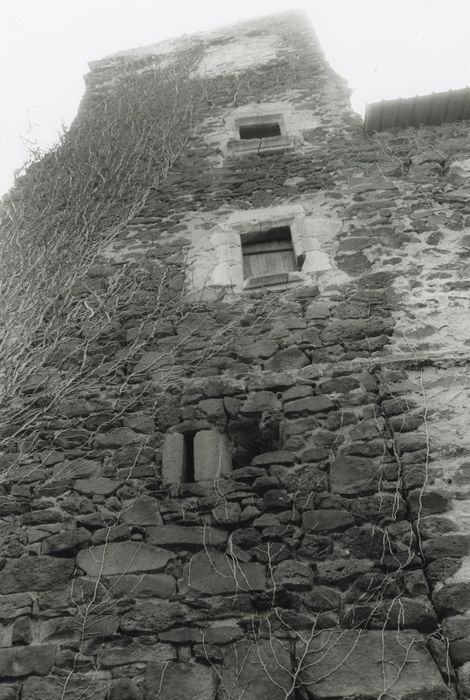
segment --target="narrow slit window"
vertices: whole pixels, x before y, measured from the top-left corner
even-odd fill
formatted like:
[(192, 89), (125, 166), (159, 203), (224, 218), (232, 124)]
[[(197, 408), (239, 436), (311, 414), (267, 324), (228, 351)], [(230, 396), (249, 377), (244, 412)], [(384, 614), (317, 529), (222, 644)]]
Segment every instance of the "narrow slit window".
[(162, 459), (162, 481), (165, 486), (183, 483), (196, 483), (202, 481), (212, 481), (230, 476), (232, 471), (232, 465), (230, 445), (226, 436), (213, 427), (197, 431), (177, 432), (168, 432), (163, 440)]
[(193, 483), (195, 480), (194, 457), (194, 443), (195, 433), (185, 433), (184, 436), (183, 470), (183, 481), (187, 483)]
[(277, 122), (269, 122), (265, 123), (258, 123), (243, 125), (239, 125), (239, 131), (240, 139), (244, 140), (249, 139), (260, 139), (281, 136), (280, 124)]
[(242, 235), (242, 247), (244, 279), (299, 270), (292, 242), (290, 226), (280, 226), (261, 231)]

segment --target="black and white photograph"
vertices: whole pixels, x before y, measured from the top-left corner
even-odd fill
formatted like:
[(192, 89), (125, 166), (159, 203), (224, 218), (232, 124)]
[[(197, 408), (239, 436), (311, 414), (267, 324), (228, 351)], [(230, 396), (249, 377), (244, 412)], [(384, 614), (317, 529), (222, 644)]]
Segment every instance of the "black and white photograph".
[(0, 0), (0, 649), (0, 700), (470, 700), (470, 0), (199, 0)]

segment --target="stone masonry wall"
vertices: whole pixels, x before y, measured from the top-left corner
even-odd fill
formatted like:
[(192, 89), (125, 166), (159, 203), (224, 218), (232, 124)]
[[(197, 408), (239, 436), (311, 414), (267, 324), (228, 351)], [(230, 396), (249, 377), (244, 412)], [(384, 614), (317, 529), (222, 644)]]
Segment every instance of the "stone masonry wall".
[[(29, 377), (11, 406), (12, 421), (1, 427), (0, 699), (217, 700), (439, 700), (470, 697), (469, 448), (465, 427), (469, 391), (467, 370), (469, 145), (467, 123), (365, 136), (359, 118), (349, 111), (346, 86), (328, 67), (303, 16), (292, 12), (164, 46), (166, 60), (195, 41), (203, 43), (204, 96), (195, 106), (192, 139), (158, 190), (150, 193), (142, 210), (75, 289), (76, 298), (91, 314), (66, 338), (49, 363)], [(234, 282), (240, 260), (225, 251), (233, 222), (252, 215), (253, 221), (290, 207), (304, 216), (303, 243), (319, 263), (286, 289), (243, 291)], [(235, 116), (268, 106), (285, 115), (295, 140), (287, 150), (236, 155), (226, 148)], [(94, 110), (124, 69), (150, 70), (161, 46), (113, 56), (93, 66), (81, 110)], [(142, 280), (139, 294), (128, 297), (120, 282), (122, 270)]]

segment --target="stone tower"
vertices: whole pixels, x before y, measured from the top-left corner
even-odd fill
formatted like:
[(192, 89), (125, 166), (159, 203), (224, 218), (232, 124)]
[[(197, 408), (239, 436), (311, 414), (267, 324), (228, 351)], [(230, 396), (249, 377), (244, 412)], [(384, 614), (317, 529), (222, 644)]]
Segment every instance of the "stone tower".
[(41, 319), (32, 345), (42, 361), (25, 371), (9, 397), (1, 442), (0, 700), (340, 700), (439, 700), (470, 697), (470, 469), (468, 341), (470, 272), (470, 151), (466, 121), (365, 134), (360, 118), (351, 112), (346, 83), (331, 70), (304, 15), (295, 11), (118, 54), (92, 64), (79, 113), (64, 143), (40, 165), (43, 179), (68, 154), (54, 211), (69, 212), (76, 204), (75, 188), (84, 171), (83, 219), (93, 218), (94, 228), (75, 218), (72, 239), (74, 277), (58, 295), (60, 310)]

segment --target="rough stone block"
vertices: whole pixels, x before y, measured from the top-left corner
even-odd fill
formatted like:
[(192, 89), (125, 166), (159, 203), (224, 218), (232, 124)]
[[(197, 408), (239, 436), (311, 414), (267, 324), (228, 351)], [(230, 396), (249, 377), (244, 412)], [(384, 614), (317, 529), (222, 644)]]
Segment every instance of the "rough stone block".
[(273, 579), (274, 585), (281, 585), (288, 590), (308, 590), (311, 586), (313, 579), (313, 574), (312, 569), (303, 563), (292, 560), (286, 559), (276, 566), (273, 573)]
[(305, 317), (307, 320), (320, 319), (324, 319), (330, 317), (330, 308), (329, 304), (322, 302), (311, 302), (307, 307)]
[[(263, 500), (263, 505), (266, 510), (284, 510), (290, 507), (291, 501), (291, 497), (287, 491), (283, 489), (270, 489), (264, 493)], [(270, 479), (270, 477), (266, 477)]]
[(93, 460), (81, 459), (70, 461), (61, 461), (53, 466), (53, 476), (54, 482), (58, 480), (82, 479), (86, 479), (99, 473), (100, 469), (100, 462)]
[(185, 476), (186, 450), (184, 436), (180, 433), (168, 433), (164, 438), (162, 458), (162, 480), (164, 485), (179, 483), (185, 480)]
[(171, 662), (167, 664), (155, 663), (151, 662), (147, 666), (145, 681), (146, 697), (162, 700), (181, 700), (185, 698), (193, 698), (199, 700), (214, 700), (217, 687), (217, 677), (215, 671), (208, 666), (200, 664)]
[(109, 694), (108, 700), (142, 700), (143, 697), (133, 680), (126, 678), (122, 678), (113, 682)]
[(152, 372), (163, 367), (173, 366), (175, 359), (172, 353), (156, 351), (149, 351), (144, 353), (135, 368), (135, 373), (139, 374)]
[(207, 550), (196, 554), (185, 568), (185, 580), (191, 591), (212, 595), (265, 590), (265, 566), (257, 563), (243, 563), (219, 552)]
[(214, 525), (229, 526), (235, 525), (240, 521), (241, 511), (240, 503), (224, 501), (215, 506), (212, 511), (212, 521)]
[(145, 495), (133, 499), (131, 503), (123, 506), (121, 520), (130, 525), (147, 526), (162, 525), (162, 520), (159, 510), (159, 504), (157, 499)]
[(33, 637), (32, 632), (31, 617), (20, 617), (16, 619), (13, 625), (11, 637), (12, 644), (13, 646), (17, 645), (22, 644), (26, 645), (31, 643)]
[(194, 438), (194, 477), (195, 481), (212, 481), (232, 474), (232, 464), (228, 441), (226, 436), (216, 430), (202, 430), (197, 432)]
[(395, 434), (394, 438), (395, 444), (398, 450), (399, 454), (403, 454), (406, 452), (412, 452), (424, 449), (427, 449), (429, 438), (423, 433), (405, 433), (403, 434)]
[(33, 599), (30, 594), (26, 593), (16, 593), (18, 594), (4, 595), (0, 598), (0, 622), (7, 622), (16, 618), (30, 613)]
[(295, 464), (296, 460), (295, 454), (286, 450), (277, 450), (258, 455), (252, 460), (252, 464), (256, 466), (270, 466), (276, 464), (291, 466)]
[(0, 496), (0, 516), (1, 518), (12, 515), (19, 515), (28, 512), (28, 507), (27, 503), (23, 502), (19, 499), (12, 497), (12, 494), (7, 496)]
[(309, 609), (320, 612), (341, 609), (342, 605), (342, 600), (341, 593), (335, 589), (322, 585), (314, 585), (309, 592), (303, 595), (302, 600), (305, 606)]
[(40, 637), (41, 641), (52, 641), (65, 639), (79, 641), (82, 636), (86, 639), (103, 636), (109, 637), (115, 635), (118, 624), (118, 618), (113, 615), (108, 615), (100, 616), (90, 615), (84, 624), (82, 619), (70, 616), (64, 617), (54, 617), (41, 623), (40, 628)]
[(93, 700), (109, 700), (108, 694), (110, 681), (108, 672), (95, 671), (93, 674), (83, 673), (74, 673), (68, 678), (66, 692), (60, 696), (60, 700), (82, 700), (85, 698), (93, 698)]
[(459, 686), (461, 693), (462, 697), (470, 697), (470, 661), (469, 661), (459, 668), (457, 673), (459, 681)]
[(145, 435), (139, 434), (126, 427), (118, 427), (120, 428), (115, 428), (107, 432), (99, 433), (96, 436), (93, 442), (93, 447), (105, 449), (108, 448), (118, 448), (138, 442), (140, 442), (145, 439)]
[(247, 399), (242, 405), (240, 409), (240, 413), (247, 415), (261, 413), (265, 411), (272, 411), (280, 408), (281, 404), (275, 393), (265, 390), (261, 390), (256, 392), (250, 392)]
[(92, 536), (91, 543), (93, 545), (105, 544), (107, 542), (122, 541), (131, 539), (131, 528), (125, 525), (114, 525), (111, 521), (108, 527), (100, 528), (94, 531)]
[(325, 330), (321, 332), (321, 336), (322, 340), (325, 345), (333, 345), (337, 343), (342, 343), (346, 345), (351, 342), (363, 339), (369, 337), (373, 337), (385, 334), (390, 335), (393, 330), (393, 320), (377, 316), (372, 316), (366, 319), (335, 320), (330, 323)]
[(132, 634), (137, 633), (157, 633), (179, 624), (188, 623), (201, 616), (193, 610), (179, 602), (155, 601), (150, 600), (146, 601), (138, 601), (134, 608), (125, 613), (121, 616), (120, 627), (121, 631)]
[(470, 637), (465, 639), (461, 639), (450, 642), (449, 652), (451, 660), (454, 666), (460, 666), (470, 661)]
[(41, 549), (44, 554), (49, 554), (55, 556), (69, 557), (74, 556), (76, 552), (90, 541), (91, 535), (87, 529), (78, 527), (79, 528), (67, 530), (51, 536), (45, 539), (42, 544)]
[(8, 561), (0, 573), (0, 593), (4, 594), (27, 591), (41, 591), (53, 588), (67, 581), (71, 578), (74, 568), (74, 561), (67, 559), (59, 559), (47, 556), (29, 557), (25, 556), (18, 559)]
[(329, 631), (318, 632), (309, 643), (307, 654), (304, 643), (297, 646), (297, 657), (302, 664), (300, 682), (309, 699), (322, 700), (344, 698), (351, 700), (362, 700), (366, 698), (392, 697), (396, 700), (425, 697), (441, 700), (448, 699), (447, 688), (437, 667), (427, 649), (424, 636), (412, 631), (389, 632), (381, 631), (359, 632), (355, 630), (343, 631)]
[(98, 495), (109, 496), (120, 488), (124, 482), (104, 477), (94, 477), (96, 478), (84, 479), (79, 479), (75, 481), (73, 486), (76, 491), (89, 496)]
[[(423, 492), (423, 488), (417, 488), (408, 492), (407, 501), (410, 511), (411, 517), (423, 520), (423, 526), (425, 523), (424, 517), (427, 521), (428, 516), (432, 516), (444, 513), (450, 509), (449, 498), (448, 494), (427, 490)], [(440, 524), (435, 534), (441, 534)], [(443, 531), (449, 531), (448, 527)]]
[(289, 401), (306, 397), (313, 395), (313, 387), (309, 385), (298, 384), (282, 392), (282, 398), (284, 402)]
[(257, 342), (247, 343), (237, 349), (240, 360), (245, 361), (255, 360), (259, 358), (265, 359), (270, 357), (277, 351), (279, 346), (277, 342), (269, 339), (265, 339)]
[(279, 371), (295, 369), (299, 369), (309, 364), (309, 360), (305, 354), (299, 348), (287, 348), (276, 353), (272, 358), (265, 362), (264, 368), (271, 371)]
[(284, 412), (287, 417), (292, 418), (305, 416), (316, 413), (332, 410), (334, 407), (332, 400), (328, 397), (324, 395), (312, 396), (288, 402), (284, 406)]
[(470, 586), (468, 582), (460, 582), (446, 585), (434, 592), (432, 597), (435, 606), (440, 613), (445, 614), (466, 614), (470, 609)]
[(402, 497), (394, 493), (381, 492), (368, 496), (360, 496), (351, 500), (351, 512), (357, 522), (361, 523), (365, 521), (369, 521), (377, 523), (386, 523), (405, 518), (407, 513), (406, 505)]
[[(87, 698), (95, 700), (110, 700), (107, 695), (109, 683), (101, 677), (99, 672), (93, 675), (79, 674), (73, 674), (69, 679), (65, 676), (59, 677), (42, 678), (36, 676), (32, 676), (26, 679), (23, 684), (21, 694), (21, 700), (83, 700)], [(136, 700), (131, 696), (126, 696), (124, 700)], [(67, 685), (64, 693), (64, 687), (67, 681)]]
[(81, 568), (90, 576), (97, 577), (101, 575), (106, 576), (149, 571), (161, 571), (172, 557), (171, 553), (157, 547), (140, 542), (118, 542), (95, 546), (79, 552), (77, 556), (77, 565)]
[(445, 635), (451, 640), (467, 637), (470, 637), (470, 617), (463, 615), (457, 615), (445, 619), (442, 623), (442, 628)]
[(100, 664), (102, 668), (112, 668), (118, 666), (123, 666), (133, 663), (143, 663), (151, 661), (158, 662), (164, 662), (176, 659), (176, 653), (174, 648), (169, 644), (162, 643), (150, 644), (129, 643), (124, 646), (109, 646), (101, 650), (100, 655)]
[(84, 605), (92, 602), (97, 603), (102, 601), (107, 595), (106, 589), (102, 584), (90, 579), (79, 577), (67, 582), (59, 587), (49, 589), (37, 597), (37, 604), (40, 611), (53, 611), (58, 615), (58, 610), (63, 610), (69, 608), (74, 608), (78, 605)]
[(423, 597), (410, 599), (405, 597), (401, 597), (394, 600), (385, 600), (381, 602), (359, 604), (347, 611), (342, 623), (354, 627), (366, 626), (370, 629), (376, 630), (381, 629), (411, 629), (423, 632), (433, 632), (437, 626), (437, 620), (435, 612), (428, 599)]
[(227, 421), (227, 417), (225, 411), (223, 399), (210, 398), (212, 399), (204, 399), (197, 404), (196, 417), (202, 419), (206, 419), (212, 423), (220, 427), (224, 427)]
[(303, 512), (302, 525), (304, 530), (320, 532), (328, 532), (345, 530), (353, 525), (354, 521), (351, 515), (348, 511), (340, 510), (311, 510)]
[(239, 642), (235, 644), (225, 653), (222, 674), (222, 680), (216, 700), (286, 700), (291, 694), (293, 683), (291, 668), (290, 650), (287, 642), (272, 638), (268, 640), (264, 639), (248, 642)]
[(449, 181), (456, 184), (467, 181), (470, 177), (470, 159), (463, 159), (461, 160), (456, 160), (450, 164), (448, 174)]
[(175, 593), (176, 586), (176, 582), (173, 576), (163, 573), (157, 574), (130, 574), (120, 575), (111, 579), (110, 588), (114, 597), (148, 598), (146, 597), (169, 598)]
[(56, 659), (57, 649), (55, 645), (36, 646), (18, 647), (6, 649), (0, 649), (0, 678), (16, 677), (27, 676), (33, 674), (42, 676), (47, 674), (51, 669)]
[(464, 557), (470, 553), (470, 535), (453, 533), (432, 538), (425, 541), (422, 545), (423, 552), (426, 560), (431, 561), (444, 557), (450, 557), (457, 558)]
[(317, 573), (316, 578), (319, 583), (326, 584), (340, 585), (355, 579), (360, 575), (370, 572), (374, 567), (374, 563), (370, 560), (366, 559), (342, 558), (331, 560), (317, 562)]
[(344, 495), (359, 495), (376, 491), (380, 475), (380, 469), (379, 465), (376, 461), (369, 459), (350, 456), (342, 456), (332, 461), (330, 468), (330, 482), (332, 492)]
[(192, 527), (173, 525), (166, 525), (158, 527), (149, 527), (147, 530), (149, 538), (149, 543), (164, 547), (175, 546), (184, 549), (189, 549), (207, 547), (219, 547), (226, 544), (228, 538), (228, 532), (216, 528), (196, 526)]
[(64, 678), (50, 678), (46, 679), (41, 677), (31, 676), (24, 681), (21, 696), (22, 700), (51, 700), (61, 700), (63, 693)]

